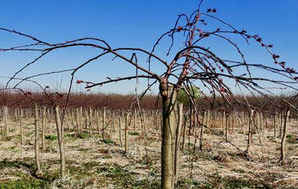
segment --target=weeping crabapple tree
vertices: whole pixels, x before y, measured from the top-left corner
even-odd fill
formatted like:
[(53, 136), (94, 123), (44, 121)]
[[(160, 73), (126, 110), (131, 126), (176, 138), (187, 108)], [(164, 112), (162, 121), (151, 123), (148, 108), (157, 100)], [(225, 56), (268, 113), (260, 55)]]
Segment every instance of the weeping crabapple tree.
[[(145, 94), (155, 85), (159, 85), (159, 91), (162, 101), (162, 132), (161, 155), (161, 188), (174, 188), (176, 177), (177, 140), (179, 128), (177, 113), (177, 92), (183, 88), (192, 103), (194, 102), (192, 90), (193, 86), (199, 89), (202, 96), (220, 96), (229, 103), (233, 98), (233, 94), (236, 89), (246, 94), (258, 94), (265, 95), (270, 93), (267, 87), (285, 87), (297, 91), (297, 72), (292, 68), (287, 67), (285, 62), (281, 60), (279, 55), (272, 53), (273, 44), (268, 44), (258, 35), (249, 33), (245, 30), (234, 27), (216, 16), (216, 9), (203, 10), (201, 5), (204, 0), (200, 0), (196, 10), (189, 14), (180, 14), (171, 29), (160, 36), (155, 42), (151, 50), (141, 48), (123, 47), (115, 48), (102, 39), (91, 37), (82, 38), (56, 43), (48, 42), (28, 34), (5, 28), (0, 28), (1, 31), (9, 33), (32, 41), (26, 45), (14, 46), (0, 49), (2, 54), (11, 51), (30, 52), (39, 53), (33, 60), (27, 63), (10, 78), (6, 85), (7, 88), (16, 88), (26, 80), (35, 80), (41, 76), (62, 73), (70, 73), (70, 79), (67, 98), (63, 111), (64, 113), (71, 93), (72, 87), (75, 82), (85, 84), (86, 90), (99, 86), (132, 79), (142, 80), (146, 83), (146, 88), (141, 96)], [(20, 73), (46, 58), (50, 54), (58, 50), (78, 47), (90, 47), (98, 50), (93, 57), (86, 59), (74, 68), (66, 70), (55, 70), (25, 77), (17, 83), (12, 82)], [(113, 56), (113, 61), (125, 62), (128, 67), (132, 67), (136, 70), (124, 77), (111, 76), (99, 82), (84, 81), (84, 79), (75, 81), (76, 73), (91, 63), (96, 63), (104, 57), (109, 57)], [(249, 44), (250, 42), (255, 43), (273, 59), (271, 64), (250, 63), (245, 57), (254, 55), (245, 54), (240, 46), (239, 41)], [(220, 45), (234, 50), (234, 59), (228, 58), (218, 53), (215, 45)], [(254, 73), (265, 73), (259, 76)], [(165, 51), (164, 43), (168, 44)], [(62, 112), (62, 126), (64, 117)], [(218, 43), (213, 42), (218, 39)]]

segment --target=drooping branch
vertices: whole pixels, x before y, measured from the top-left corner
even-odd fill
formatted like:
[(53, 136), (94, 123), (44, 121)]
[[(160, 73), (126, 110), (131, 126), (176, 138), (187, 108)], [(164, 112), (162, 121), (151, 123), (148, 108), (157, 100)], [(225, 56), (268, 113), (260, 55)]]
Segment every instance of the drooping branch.
[[(121, 77), (113, 79), (109, 78), (108, 79), (108, 80), (97, 83), (89, 82), (86, 83), (86, 87), (84, 88), (92, 88), (96, 86), (102, 86), (109, 83), (113, 83), (121, 81), (135, 79), (139, 78), (143, 78), (148, 79), (148, 78), (155, 79), (153, 76), (143, 75), (135, 75), (133, 76)], [(82, 83), (84, 83), (83, 81)]]

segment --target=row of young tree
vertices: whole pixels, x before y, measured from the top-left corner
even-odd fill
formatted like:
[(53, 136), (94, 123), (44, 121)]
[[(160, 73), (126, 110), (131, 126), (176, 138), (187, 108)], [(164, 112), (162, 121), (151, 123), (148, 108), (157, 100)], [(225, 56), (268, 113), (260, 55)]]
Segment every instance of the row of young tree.
[[(233, 99), (227, 104), (224, 99), (218, 97), (208, 96), (204, 96), (199, 93), (197, 88), (195, 101), (196, 107), (199, 112), (210, 110), (211, 111), (236, 111), (240, 112), (247, 111), (247, 105), (239, 102), (243, 102), (247, 100), (250, 105), (256, 110), (270, 114), (274, 114), (286, 110), (288, 105), (288, 104), (284, 102), (288, 102), (295, 107), (298, 107), (298, 101), (294, 94), (286, 96), (281, 95), (267, 96), (245, 96), (235, 95)], [(117, 94), (89, 93), (71, 93), (71, 94), (68, 100), (68, 108), (75, 108), (79, 107), (88, 108), (96, 108), (96, 109), (105, 107), (106, 109), (115, 110), (121, 109), (125, 110), (137, 108), (135, 107), (136, 97), (133, 93), (129, 95)], [(28, 90), (22, 92), (8, 91), (2, 89), (0, 95), (0, 106), (7, 106), (11, 109), (26, 108), (32, 108), (32, 104), (37, 104), (41, 106), (48, 106), (49, 108), (53, 105), (44, 94), (39, 92), (35, 92)], [(159, 95), (146, 95), (139, 99), (140, 107), (145, 110), (159, 110), (161, 107), (161, 100)], [(67, 95), (66, 93), (50, 92), (52, 96), (62, 96), (56, 99), (56, 104), (62, 106), (65, 104)], [(188, 107), (190, 103), (186, 93), (182, 90), (180, 90), (178, 100)], [(296, 114), (292, 114), (294, 117)]]
[[(34, 143), (35, 165), (36, 169), (34, 174), (42, 178), (41, 159), (41, 153), (48, 152), (47, 143), (45, 138), (53, 133), (53, 124), (56, 125), (56, 134), (59, 146), (60, 162), (60, 174), (63, 179), (67, 171), (66, 166), (66, 162), (68, 154), (64, 150), (65, 142), (63, 137), (71, 135), (79, 138), (87, 133), (90, 137), (95, 135), (100, 137), (102, 141), (113, 141), (114, 145), (119, 145), (127, 155), (131, 146), (129, 133), (133, 132), (137, 132), (145, 144), (151, 136), (152, 130), (156, 133), (161, 133), (157, 138), (162, 139), (161, 130), (161, 112), (156, 110), (139, 112), (135, 110), (131, 112), (122, 110), (114, 110), (86, 108), (68, 108), (64, 121), (64, 127), (61, 123), (61, 111), (58, 106), (51, 108), (35, 104), (32, 108), (22, 109), (13, 109), (3, 106), (1, 113), (1, 137), (3, 141), (12, 136), (20, 136), (20, 150), (22, 158), (27, 139), (26, 138), (29, 132), (27, 126), (28, 120), (34, 120)], [(182, 154), (189, 152), (196, 153), (200, 151), (210, 150), (208, 145), (209, 141), (205, 139), (206, 135), (211, 135), (220, 136), (223, 142), (233, 145), (238, 150), (238, 155), (249, 161), (253, 161), (254, 157), (250, 154), (257, 152), (251, 148), (255, 145), (264, 145), (269, 136), (276, 140), (280, 137), (280, 151), (279, 162), (282, 164), (288, 160), (286, 153), (286, 137), (288, 134), (287, 128), (288, 124), (292, 122), (289, 117), (290, 111), (283, 112), (272, 116), (261, 112), (257, 112), (253, 110), (250, 112), (228, 112), (208, 111), (196, 113), (189, 109), (183, 113), (181, 104), (179, 107), (180, 112), (176, 112), (176, 119), (178, 115), (177, 136), (175, 140), (174, 159), (173, 167), (175, 180), (177, 180), (179, 166), (178, 161)], [(246, 148), (240, 147), (238, 143), (234, 143), (233, 139), (237, 133), (242, 133), (246, 142)], [(117, 140), (110, 136), (118, 136)]]
[[(60, 43), (52, 43), (21, 32), (6, 28), (0, 28), (0, 30), (31, 41), (29, 44), (0, 48), (2, 53), (7, 53), (13, 51), (39, 53), (37, 57), (24, 65), (11, 76), (4, 89), (12, 89), (21, 90), (21, 84), (25, 82), (32, 82), (40, 87), (49, 101), (55, 106), (58, 135), (62, 136), (64, 119), (76, 73), (88, 65), (105, 57), (113, 57), (113, 60), (119, 60), (126, 63), (128, 67), (133, 67), (136, 71), (123, 77), (109, 77), (102, 81), (96, 82), (77, 80), (77, 84), (85, 84), (86, 89), (132, 79), (149, 81), (144, 94), (150, 90), (154, 85), (159, 85), (159, 93), (161, 97), (162, 117), (161, 167), (161, 183), (163, 189), (174, 188), (176, 171), (175, 163), (177, 155), (178, 135), (181, 124), (182, 105), (177, 100), (177, 94), (182, 88), (188, 96), (192, 112), (199, 113), (194, 103), (193, 86), (199, 89), (201, 94), (206, 96), (210, 94), (214, 97), (221, 96), (229, 104), (234, 98), (233, 92), (236, 88), (246, 94), (257, 95), (267, 95), (272, 93), (267, 87), (285, 87), (297, 91), (298, 78), (295, 69), (287, 66), (280, 56), (272, 51), (273, 44), (268, 44), (258, 35), (249, 33), (245, 30), (237, 28), (216, 16), (216, 9), (211, 8), (206, 10), (202, 9), (203, 0), (198, 2), (198, 6), (192, 13), (179, 15), (175, 23), (171, 29), (160, 36), (154, 44), (151, 50), (140, 48), (125, 47), (115, 48), (101, 38), (88, 37), (65, 41)], [(18, 77), (22, 72), (56, 51), (76, 47), (85, 47), (97, 49), (97, 54), (87, 59), (76, 67), (65, 70), (56, 70), (23, 77)], [(62, 107), (62, 115), (60, 120), (59, 106), (55, 105), (56, 99), (47, 92), (47, 87), (36, 81), (40, 76), (55, 74), (70, 72), (70, 79), (66, 102)], [(272, 57), (272, 65), (266, 64), (251, 63), (247, 60), (247, 56), (236, 42), (240, 39), (247, 43), (255, 43)], [(213, 39), (223, 40), (225, 45), (234, 48), (237, 58), (231, 59), (218, 55), (215, 48), (206, 46)], [(163, 46), (159, 46), (162, 41), (168, 41), (169, 45), (165, 55), (161, 54)], [(241, 103), (246, 106), (249, 112), (253, 112), (253, 108), (245, 98)], [(290, 108), (297, 108), (285, 99), (284, 103)], [(137, 105), (143, 94), (135, 96)], [(64, 149), (62, 139), (58, 137), (60, 142), (60, 150)], [(263, 73), (259, 78), (257, 73)], [(185, 39), (179, 42), (181, 38)], [(182, 48), (180, 43), (184, 44)]]

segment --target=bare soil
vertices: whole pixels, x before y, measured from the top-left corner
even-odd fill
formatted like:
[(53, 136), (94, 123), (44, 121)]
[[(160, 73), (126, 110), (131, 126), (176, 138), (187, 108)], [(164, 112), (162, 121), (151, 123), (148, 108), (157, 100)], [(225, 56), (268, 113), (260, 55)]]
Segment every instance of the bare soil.
[[(56, 138), (55, 127), (53, 120), (48, 122), (46, 136), (46, 149), (41, 152), (41, 163), (42, 173), (35, 176), (34, 151), (34, 132), (33, 119), (23, 120), (24, 136), (24, 143), (21, 147), (18, 123), (10, 120), (9, 124), (10, 130), (10, 136), (0, 139), (0, 188), (136, 188), (160, 188), (160, 130), (146, 121), (145, 128), (141, 128), (139, 122), (134, 130), (131, 126), (128, 132), (128, 152), (124, 152), (124, 126), (122, 130), (122, 146), (119, 139), (119, 125), (109, 125), (105, 132), (105, 138), (94, 129), (84, 129), (79, 135), (73, 129), (65, 129), (65, 144), (67, 177), (59, 179), (59, 161), (58, 146)], [(274, 137), (272, 128), (266, 128), (261, 142), (257, 133), (253, 135), (253, 142), (249, 156), (245, 156), (242, 152), (246, 149), (247, 129), (235, 128), (229, 132), (228, 142), (225, 142), (222, 128), (205, 129), (203, 143), (203, 149), (199, 151), (199, 143), (194, 136), (187, 136), (184, 150), (179, 153), (177, 188), (289, 188), (298, 188), (298, 122), (291, 121), (288, 128), (286, 158), (285, 162), (279, 163), (280, 145), (280, 137)]]

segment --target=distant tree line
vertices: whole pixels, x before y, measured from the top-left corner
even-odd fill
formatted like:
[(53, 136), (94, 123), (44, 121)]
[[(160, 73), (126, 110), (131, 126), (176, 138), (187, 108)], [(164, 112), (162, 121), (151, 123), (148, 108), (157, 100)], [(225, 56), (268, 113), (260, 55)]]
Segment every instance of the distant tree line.
[[(240, 96), (235, 96), (235, 97), (232, 101), (228, 103), (219, 97), (203, 96), (197, 97), (195, 103), (199, 111), (205, 111), (209, 110), (214, 111), (245, 111), (246, 107), (242, 104), (246, 100), (248, 100), (250, 105), (254, 108), (262, 111), (270, 113), (282, 111), (287, 107), (285, 102), (289, 102), (294, 106), (298, 107), (298, 99), (291, 96)], [(84, 107), (101, 108), (105, 107), (108, 109), (132, 109), (136, 107), (135, 101), (136, 95), (108, 94), (99, 93), (95, 94), (81, 93), (75, 93), (70, 95), (69, 105), (68, 108), (77, 107)], [(31, 108), (32, 106), (32, 100), (36, 103), (42, 105), (50, 105), (47, 98), (46, 99), (43, 93), (29, 92), (22, 93), (4, 92), (0, 93), (0, 106), (6, 105), (12, 108), (16, 107)], [(148, 110), (159, 109), (161, 108), (161, 100), (160, 96), (154, 95), (147, 95), (140, 99), (141, 108)], [(50, 93), (54, 96), (58, 96), (61, 104), (65, 102), (66, 98), (66, 94), (60, 93)], [(28, 94), (32, 98), (27, 98)]]

